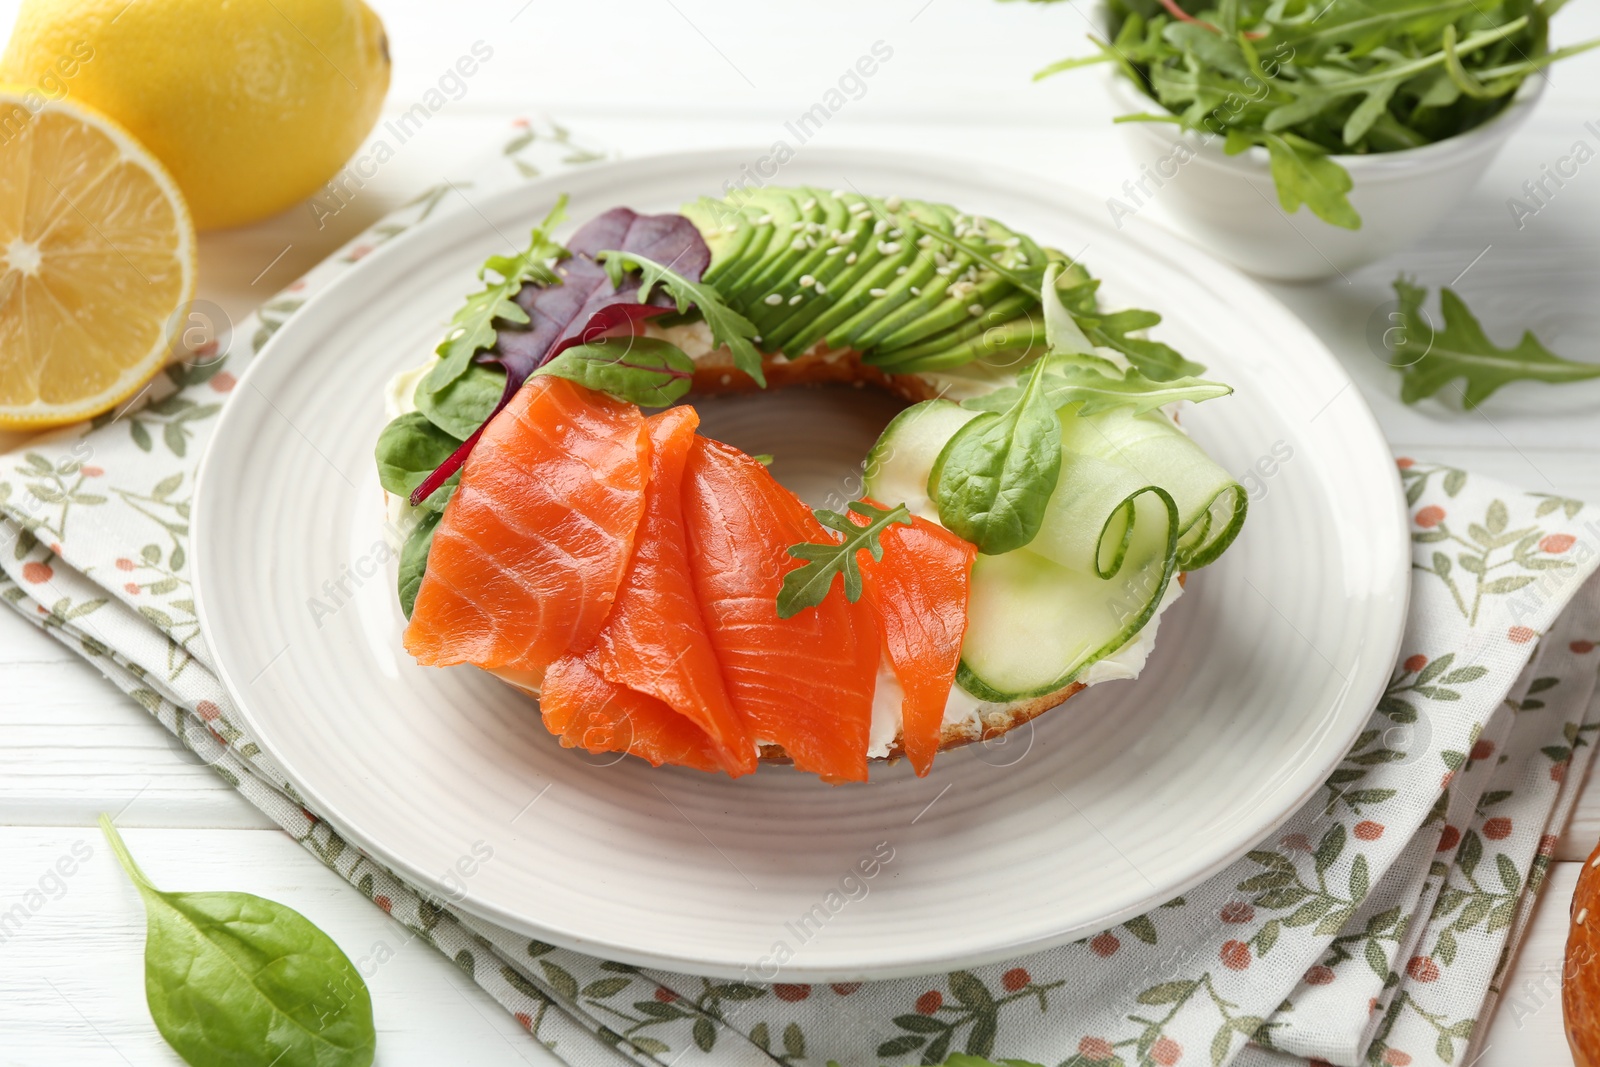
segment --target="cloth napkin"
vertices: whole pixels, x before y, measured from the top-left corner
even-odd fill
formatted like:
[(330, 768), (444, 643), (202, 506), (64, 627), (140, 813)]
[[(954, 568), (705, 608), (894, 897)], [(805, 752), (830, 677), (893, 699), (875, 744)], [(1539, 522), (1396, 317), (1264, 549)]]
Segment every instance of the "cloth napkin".
[(939, 1063), (955, 1052), (1073, 1067), (1095, 1064), (1469, 1064), (1480, 1020), (1488, 1017), (1594, 750), (1600, 633), (1600, 510), (1552, 495), (1527, 493), (1460, 470), (1399, 458), (1415, 543), (1412, 608), (1400, 659), (1367, 727), (1318, 795), (1281, 830), (1209, 882), (1145, 915), (1071, 945), (999, 965), (878, 983), (762, 985), (643, 970), (533, 942), (460, 912), (374, 863), (303, 806), (288, 779), (239, 727), (199, 635), (187, 569), (189, 504), (197, 459), (238, 375), (287, 317), (378, 244), (493, 187), (602, 157), (553, 123), (519, 121), (499, 150), (462, 180), (425, 191), (274, 298), (197, 363), (171, 366), (136, 405), (0, 457), (0, 595), (17, 613), (93, 663), (281, 827), (405, 928), (451, 958), (560, 1059), (579, 1067), (622, 1063), (708, 1065)]

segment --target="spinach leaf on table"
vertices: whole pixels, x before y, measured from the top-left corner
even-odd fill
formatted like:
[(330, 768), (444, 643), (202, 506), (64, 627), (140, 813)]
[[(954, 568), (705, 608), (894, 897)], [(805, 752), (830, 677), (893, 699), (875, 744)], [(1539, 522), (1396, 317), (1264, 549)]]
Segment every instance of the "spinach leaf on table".
[(370, 994), (356, 967), (328, 936), (295, 910), (252, 894), (232, 892), (163, 892), (149, 882), (106, 815), (99, 822), (118, 860), (144, 900), (147, 918), (145, 957), (146, 994), (151, 1015), (163, 1037), (184, 1060), (195, 1067), (369, 1067), (375, 1056), (376, 1038)]

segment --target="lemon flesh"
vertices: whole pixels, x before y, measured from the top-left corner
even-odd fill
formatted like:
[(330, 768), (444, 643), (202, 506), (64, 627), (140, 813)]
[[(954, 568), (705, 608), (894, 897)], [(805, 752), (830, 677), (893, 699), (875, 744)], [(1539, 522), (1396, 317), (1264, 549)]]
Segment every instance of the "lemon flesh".
[(24, 89), (0, 87), (0, 429), (33, 429), (73, 422), (106, 411), (132, 394), (160, 369), (170, 352), (169, 324), (192, 296), (195, 274), (194, 231), (176, 183), (137, 141), (111, 121), (69, 101), (44, 102)]

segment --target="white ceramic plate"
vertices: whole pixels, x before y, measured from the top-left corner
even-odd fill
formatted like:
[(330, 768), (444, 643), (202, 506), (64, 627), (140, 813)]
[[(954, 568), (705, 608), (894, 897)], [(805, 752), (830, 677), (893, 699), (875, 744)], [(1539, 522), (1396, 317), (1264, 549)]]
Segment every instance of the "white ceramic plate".
[[(546, 941), (628, 962), (716, 975), (773, 979), (764, 963), (781, 941), (793, 951), (784, 981), (846, 980), (947, 970), (1061, 944), (1154, 907), (1234, 860), (1313, 794), (1367, 717), (1396, 655), (1407, 601), (1408, 540), (1393, 461), (1370, 414), (1336, 361), (1296, 318), (1241, 275), (1150, 227), (1111, 228), (1100, 208), (1051, 183), (948, 160), (808, 149), (783, 170), (781, 181), (933, 198), (1000, 219), (1087, 261), (1113, 302), (1159, 309), (1168, 317), (1158, 333), (1237, 391), (1185, 414), (1186, 426), (1225, 467), (1242, 477), (1261, 461), (1249, 522), (1224, 560), (1197, 574), (1161, 626), (1158, 648), (1141, 680), (1100, 685), (998, 744), (945, 753), (925, 780), (904, 765), (875, 767), (870, 784), (834, 788), (780, 766), (739, 781), (564, 751), (541, 727), (535, 704), (475, 669), (421, 669), (402, 651), (392, 565), (380, 566), (383, 514), (372, 458), (386, 379), (430, 351), (487, 254), (504, 251), (565, 190), (577, 221), (619, 204), (657, 212), (720, 189), (756, 152), (684, 154), (590, 167), (491, 196), (401, 236), (371, 255), (293, 317), (243, 377), (204, 460), (196, 509), (195, 567), (204, 634), (249, 728), (319, 813), (373, 857), (440, 893), (460, 858), (489, 847), (494, 855), (465, 880), (461, 908)], [(774, 472), (814, 499), (849, 476), (893, 406), (867, 392), (792, 390), (782, 394), (702, 403), (706, 433), (782, 459)], [(893, 852), (871, 881), (845, 881), (863, 857)], [(312, 610), (340, 582), (355, 595), (329, 617)], [(812, 909), (843, 882), (853, 898), (836, 912)]]

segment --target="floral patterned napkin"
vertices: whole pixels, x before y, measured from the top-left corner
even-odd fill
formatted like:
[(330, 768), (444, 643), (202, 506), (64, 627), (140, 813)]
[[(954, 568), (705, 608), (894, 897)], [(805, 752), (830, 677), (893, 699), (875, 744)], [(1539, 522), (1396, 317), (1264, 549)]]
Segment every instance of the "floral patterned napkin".
[[(1070, 1067), (1131, 1064), (1414, 1064), (1471, 1062), (1477, 1020), (1488, 1016), (1593, 752), (1600, 631), (1600, 509), (1401, 458), (1415, 545), (1412, 611), (1400, 660), (1366, 730), (1314, 800), (1271, 838), (1211, 881), (1149, 913), (1077, 943), (1002, 965), (879, 983), (761, 985), (647, 971), (534, 943), (460, 913), (373, 863), (304, 807), (281, 772), (236, 725), (199, 635), (187, 570), (189, 506), (196, 462), (237, 375), (288, 316), (373, 247), (434, 214), (466, 209), (460, 181), (421, 194), (271, 301), (200, 362), (170, 367), (137, 405), (0, 457), (0, 596), (23, 617), (87, 658), (302, 844), (405, 927), (453, 959), (563, 1061), (583, 1067), (630, 1062), (695, 1065), (938, 1063), (957, 1052)], [(471, 171), (477, 191), (600, 157), (555, 125), (519, 123), (503, 150)]]

